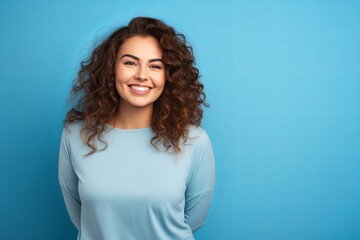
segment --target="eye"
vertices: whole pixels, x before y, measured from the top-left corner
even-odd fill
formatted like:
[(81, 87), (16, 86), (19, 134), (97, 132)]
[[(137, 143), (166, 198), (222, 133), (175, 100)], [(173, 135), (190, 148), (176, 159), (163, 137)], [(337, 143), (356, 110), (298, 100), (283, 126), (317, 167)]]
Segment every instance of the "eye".
[(152, 65), (151, 68), (160, 69), (162, 69), (161, 66), (156, 65)]
[(128, 65), (132, 66), (136, 64), (135, 63), (130, 61), (126, 61), (125, 63), (124, 61), (124, 65)]

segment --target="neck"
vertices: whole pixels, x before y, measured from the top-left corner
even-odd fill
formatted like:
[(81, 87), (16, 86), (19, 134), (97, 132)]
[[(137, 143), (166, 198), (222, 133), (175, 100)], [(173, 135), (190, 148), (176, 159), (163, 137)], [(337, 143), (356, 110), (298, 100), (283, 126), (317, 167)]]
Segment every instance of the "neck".
[(113, 125), (115, 128), (128, 129), (146, 128), (151, 127), (152, 118), (153, 106), (154, 105), (151, 105), (147, 107), (139, 107), (139, 108), (122, 104), (120, 104), (117, 112), (113, 120)]

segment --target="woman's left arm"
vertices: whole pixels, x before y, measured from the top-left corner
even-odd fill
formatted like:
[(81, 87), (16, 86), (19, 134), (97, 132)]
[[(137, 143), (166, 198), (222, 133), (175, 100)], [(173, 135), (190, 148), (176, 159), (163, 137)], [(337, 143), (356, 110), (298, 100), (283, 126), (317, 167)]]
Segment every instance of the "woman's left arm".
[(194, 232), (202, 226), (205, 220), (212, 198), (214, 189), (215, 181), (215, 165), (214, 156), (210, 140), (205, 130), (201, 129), (201, 133), (199, 137), (198, 142), (196, 142), (196, 151), (195, 158), (190, 171), (189, 176), (187, 183), (187, 187), (185, 195), (185, 221), (191, 228), (193, 232)]

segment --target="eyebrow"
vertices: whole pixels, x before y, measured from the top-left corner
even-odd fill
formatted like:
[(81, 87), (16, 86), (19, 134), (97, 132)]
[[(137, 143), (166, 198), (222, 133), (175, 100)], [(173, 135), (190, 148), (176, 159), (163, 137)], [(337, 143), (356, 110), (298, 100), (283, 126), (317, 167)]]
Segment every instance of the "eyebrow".
[[(138, 61), (140, 60), (140, 58), (136, 56), (129, 54), (125, 54), (119, 59), (121, 59), (127, 56), (128, 57), (132, 58)], [(150, 59), (149, 62), (154, 62), (158, 61), (163, 62), (162, 59), (158, 58), (154, 59)]]

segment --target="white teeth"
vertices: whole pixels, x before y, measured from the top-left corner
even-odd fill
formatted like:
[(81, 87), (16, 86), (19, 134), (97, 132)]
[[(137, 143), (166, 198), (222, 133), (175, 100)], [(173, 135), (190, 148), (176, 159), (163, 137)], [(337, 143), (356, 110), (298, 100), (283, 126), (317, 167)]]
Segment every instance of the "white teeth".
[(135, 90), (140, 91), (145, 91), (149, 90), (149, 87), (145, 87), (133, 85), (130, 86), (130, 87)]

